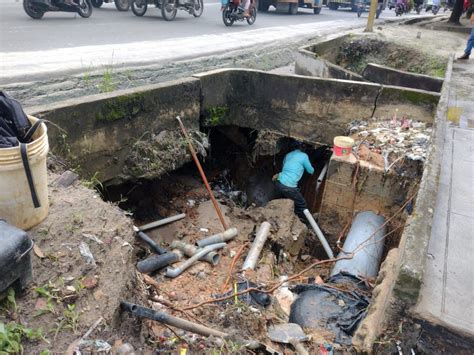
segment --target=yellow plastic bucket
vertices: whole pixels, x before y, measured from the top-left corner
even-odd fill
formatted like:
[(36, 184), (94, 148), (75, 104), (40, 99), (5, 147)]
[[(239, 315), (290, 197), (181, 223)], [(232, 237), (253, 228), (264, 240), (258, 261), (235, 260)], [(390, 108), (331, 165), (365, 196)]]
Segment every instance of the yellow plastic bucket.
[[(21, 157), (20, 147), (6, 148), (0, 149), (0, 219), (4, 219), (10, 224), (22, 229), (28, 229), (38, 224), (46, 218), (49, 209), (48, 188), (46, 160), (49, 148), (46, 124), (42, 123), (37, 129), (33, 136), (33, 141), (27, 144), (27, 152), (29, 164), (40, 206), (36, 209), (33, 204), (31, 193)], [(28, 115), (28, 117), (33, 125), (38, 119)]]

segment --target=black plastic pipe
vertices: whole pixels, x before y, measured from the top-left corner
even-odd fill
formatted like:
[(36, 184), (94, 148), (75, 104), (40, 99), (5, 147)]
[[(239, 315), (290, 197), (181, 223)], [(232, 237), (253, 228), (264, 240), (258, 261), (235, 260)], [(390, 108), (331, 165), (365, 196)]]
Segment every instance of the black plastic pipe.
[(134, 226), (134, 231), (135, 229), (136, 234), (141, 240), (145, 242), (151, 247), (154, 252), (160, 255), (163, 254), (167, 253), (167, 250), (161, 247), (146, 234), (138, 229), (138, 228)]
[(179, 318), (170, 315), (166, 313), (161, 311), (157, 311), (141, 306), (131, 303), (122, 301), (121, 306), (122, 310), (129, 312), (138, 317), (142, 318), (146, 318), (165, 324), (175, 327), (198, 334), (205, 336), (209, 336), (211, 335), (219, 337), (226, 337), (229, 335), (214, 329)]
[(146, 259), (142, 260), (137, 263), (137, 268), (140, 272), (145, 273), (151, 273), (155, 271), (165, 267), (177, 261), (181, 258), (181, 255), (174, 252), (168, 252), (161, 255), (155, 255), (151, 256)]

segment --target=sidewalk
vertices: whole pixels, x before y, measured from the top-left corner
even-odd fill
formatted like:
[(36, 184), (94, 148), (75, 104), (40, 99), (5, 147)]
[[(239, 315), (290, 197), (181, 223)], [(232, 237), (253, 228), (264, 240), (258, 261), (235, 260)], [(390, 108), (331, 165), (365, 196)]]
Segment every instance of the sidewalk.
[(463, 62), (454, 61), (450, 87), (448, 105), (448, 116), (446, 121), (439, 180), (439, 189), (434, 214), (431, 236), (426, 261), (426, 269), (421, 290), (421, 296), (414, 311), (423, 319), (445, 327), (461, 335), (474, 337), (474, 186), (474, 59)]

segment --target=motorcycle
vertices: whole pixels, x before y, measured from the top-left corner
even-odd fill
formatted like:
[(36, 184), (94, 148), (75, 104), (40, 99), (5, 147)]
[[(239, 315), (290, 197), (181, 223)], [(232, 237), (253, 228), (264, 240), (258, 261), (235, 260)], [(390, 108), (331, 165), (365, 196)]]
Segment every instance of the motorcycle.
[(92, 5), (96, 8), (100, 8), (103, 4), (104, 2), (107, 3), (114, 2), (115, 6), (118, 11), (128, 11), (131, 5), (131, 4), (130, 0), (91, 0)]
[(204, 8), (203, 0), (132, 0), (131, 8), (133, 13), (137, 16), (142, 16), (146, 13), (148, 4), (154, 5), (161, 10), (161, 14), (166, 21), (171, 21), (175, 19), (178, 10), (183, 10), (187, 12), (195, 17), (199, 17), (202, 15)]
[(257, 14), (256, 3), (255, 5), (255, 0), (246, 0), (251, 2), (249, 8), (249, 12), (250, 16), (248, 17), (244, 16), (245, 10), (240, 0), (229, 0), (225, 6), (222, 12), (222, 16), (224, 24), (228, 27), (233, 25), (234, 21), (242, 21), (246, 20), (249, 25), (253, 25), (255, 22)]
[(395, 7), (395, 12), (396, 16), (401, 16), (402, 14), (407, 12), (406, 6), (403, 4), (397, 3)]
[(440, 10), (440, 6), (436, 5), (433, 5), (431, 9), (431, 10), (433, 14), (433, 15), (437, 15), (438, 11)]
[(91, 0), (71, 0), (71, 4), (67, 3), (63, 0), (23, 0), (23, 8), (27, 15), (34, 19), (41, 19), (45, 12), (71, 12), (78, 13), (82, 17), (87, 18), (91, 16), (92, 12), (92, 7)]
[(419, 13), (420, 15), (420, 13), (423, 8), (423, 1), (417, 0), (415, 0), (414, 3), (414, 9), (418, 15)]

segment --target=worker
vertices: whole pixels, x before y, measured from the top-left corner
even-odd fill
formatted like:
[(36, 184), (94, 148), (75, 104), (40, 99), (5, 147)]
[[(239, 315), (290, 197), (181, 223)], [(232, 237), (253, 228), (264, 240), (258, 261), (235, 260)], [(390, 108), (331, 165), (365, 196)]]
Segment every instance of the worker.
[(278, 174), (274, 176), (276, 193), (278, 198), (287, 198), (294, 201), (294, 209), (297, 216), (304, 221), (304, 214), (303, 212), (307, 207), (305, 200), (298, 187), (298, 184), (305, 170), (310, 174), (314, 174), (314, 169), (311, 164), (308, 156), (304, 151), (304, 144), (300, 142), (295, 141), (290, 144), (291, 151), (284, 158), (282, 171)]

